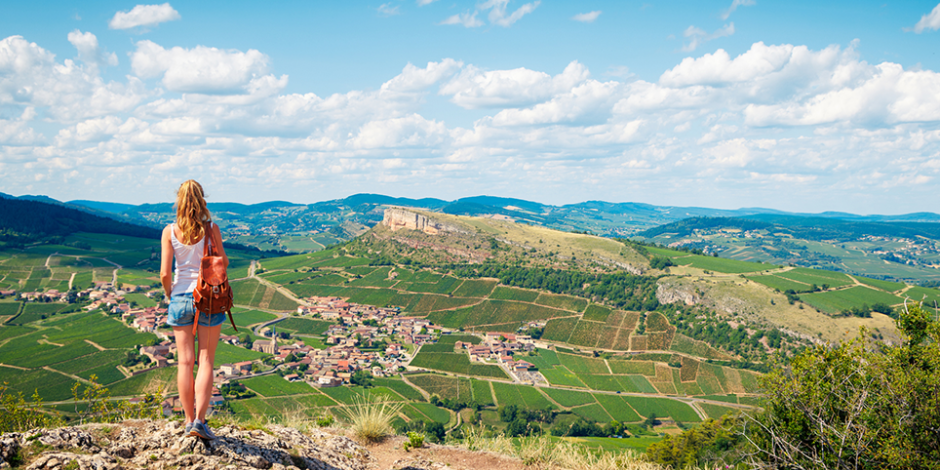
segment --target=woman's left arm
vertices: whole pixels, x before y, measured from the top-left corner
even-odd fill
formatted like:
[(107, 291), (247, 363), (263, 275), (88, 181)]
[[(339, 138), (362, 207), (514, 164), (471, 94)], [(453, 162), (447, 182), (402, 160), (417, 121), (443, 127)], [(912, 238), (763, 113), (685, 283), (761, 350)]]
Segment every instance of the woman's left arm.
[(169, 224), (163, 231), (161, 239), (161, 282), (165, 292), (166, 299), (169, 300), (171, 296), (173, 271), (173, 265), (172, 265), (174, 253), (171, 240), (171, 235), (170, 231), (174, 229)]
[(224, 249), (222, 238), (218, 224), (214, 223), (212, 225), (212, 232), (213, 242), (217, 248), (219, 254), (224, 260), (224, 264), (227, 269), (229, 261)]

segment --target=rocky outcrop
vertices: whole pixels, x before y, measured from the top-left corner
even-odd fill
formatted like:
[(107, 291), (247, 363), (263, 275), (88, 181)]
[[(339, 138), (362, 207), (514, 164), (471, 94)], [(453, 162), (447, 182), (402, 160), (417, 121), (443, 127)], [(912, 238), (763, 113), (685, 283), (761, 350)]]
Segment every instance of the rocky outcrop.
[(668, 281), (660, 281), (656, 293), (658, 301), (663, 304), (671, 304), (681, 302), (687, 305), (694, 305), (702, 302), (703, 298), (697, 291), (695, 287), (674, 282)]
[(343, 430), (336, 428), (314, 428), (303, 431), (278, 425), (268, 425), (261, 429), (244, 429), (234, 426), (221, 426), (212, 430), (220, 437), (212, 442), (185, 435), (180, 421), (163, 421), (135, 420), (114, 424), (91, 424), (53, 429), (36, 429), (25, 432), (0, 434), (0, 469), (6, 470), (15, 467), (31, 470), (66, 470), (183, 469), (206, 470), (262, 469), (277, 470), (475, 470), (489, 468), (504, 470), (521, 470), (528, 467), (520, 460), (507, 456), (427, 443), (423, 447), (406, 452), (402, 447), (405, 437), (393, 437), (380, 444), (363, 447), (345, 435)]
[(183, 434), (182, 423), (162, 421), (133, 421), (118, 425), (92, 425), (54, 429), (40, 429), (22, 433), (4, 434), (0, 440), (0, 455), (4, 460), (0, 468), (4, 468), (31, 449), (39, 448), (44, 450), (25, 463), (27, 469), (92, 469), (96, 470), (185, 468), (192, 469), (266, 469), (365, 470), (371, 461), (369, 452), (347, 437), (334, 435), (315, 429), (306, 434), (295, 429), (274, 425), (263, 430), (242, 430), (232, 426), (223, 426), (215, 430), (219, 440), (207, 441)]
[(435, 235), (444, 232), (468, 233), (467, 232), (453, 225), (438, 221), (421, 214), (402, 208), (386, 208), (384, 214), (382, 223), (392, 231), (396, 231), (402, 229), (417, 230), (431, 235)]

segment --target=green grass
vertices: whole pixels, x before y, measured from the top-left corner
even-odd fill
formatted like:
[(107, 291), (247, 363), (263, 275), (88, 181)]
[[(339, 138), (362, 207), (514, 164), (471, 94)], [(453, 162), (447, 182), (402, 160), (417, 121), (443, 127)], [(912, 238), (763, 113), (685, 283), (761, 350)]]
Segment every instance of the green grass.
[(540, 371), (549, 383), (553, 385), (567, 386), (583, 388), (587, 388), (587, 385), (578, 378), (578, 376), (563, 366), (558, 366), (553, 369), (540, 369)]
[(611, 359), (607, 361), (614, 374), (635, 374), (647, 376), (655, 376), (655, 364), (651, 361), (641, 361), (625, 360)]
[(811, 286), (808, 284), (798, 282), (773, 275), (758, 275), (756, 276), (748, 276), (747, 278), (753, 281), (764, 285), (772, 289), (778, 290), (782, 292), (788, 290), (801, 291), (808, 290)]
[(423, 395), (417, 390), (400, 379), (394, 378), (385, 378), (377, 377), (372, 380), (375, 385), (389, 388), (408, 400), (415, 401), (425, 401)]
[(716, 419), (719, 418), (725, 414), (737, 412), (738, 410), (734, 408), (717, 405), (706, 403), (699, 403), (699, 405), (708, 417)]
[(476, 305), (447, 312), (432, 313), (427, 317), (436, 324), (451, 328), (465, 328), (484, 325), (499, 325), (523, 323), (530, 321), (568, 315), (572, 312), (532, 304), (500, 300), (486, 300)]
[(827, 313), (834, 314), (855, 307), (861, 307), (865, 304), (870, 306), (876, 303), (884, 303), (890, 305), (901, 303), (902, 299), (897, 296), (865, 287), (859, 286), (846, 289), (817, 293), (800, 295), (800, 299), (809, 305)]
[(577, 317), (570, 317), (568, 318), (552, 319), (548, 321), (544, 330), (543, 333), (542, 339), (552, 341), (563, 342), (567, 342), (579, 320)]
[(544, 388), (543, 391), (551, 398), (560, 405), (566, 407), (571, 407), (591, 404), (596, 402), (594, 395), (591, 393), (551, 388)]
[(772, 265), (714, 257), (697, 255), (689, 255), (691, 256), (679, 258), (675, 260), (676, 264), (686, 266), (717, 272), (735, 274), (761, 271), (778, 267)]
[(510, 384), (499, 382), (492, 382), (493, 389), (500, 406), (513, 405), (523, 408), (537, 410), (546, 409), (553, 406), (535, 387)]
[(437, 395), (441, 398), (447, 398), (467, 402), (471, 401), (473, 398), (469, 379), (430, 374), (417, 374), (408, 376), (408, 380), (416, 386), (424, 390), (432, 395)]
[(411, 403), (410, 405), (432, 420), (433, 421), (446, 425), (450, 420), (450, 412), (444, 409), (439, 408), (428, 403)]
[(806, 268), (794, 268), (794, 269), (776, 274), (776, 276), (810, 285), (815, 284), (820, 287), (826, 283), (830, 288), (835, 287), (839, 287), (854, 284), (852, 278), (845, 274), (836, 272)]
[(26, 371), (4, 367), (0, 367), (0, 383), (7, 383), (10, 391), (16, 393), (20, 391), (28, 400), (36, 390), (44, 401), (59, 401), (71, 398), (70, 388), (75, 380), (62, 374), (41, 369)]
[(226, 343), (220, 343), (217, 347), (214, 364), (217, 365), (248, 361), (252, 361), (259, 358), (265, 357), (270, 355), (261, 352), (248, 350), (244, 348)]
[(538, 304), (556, 308), (578, 312), (584, 312), (588, 302), (586, 299), (564, 295), (560, 295), (545, 293), (541, 293), (535, 301)]
[(319, 390), (330, 397), (334, 400), (342, 404), (351, 404), (354, 402), (354, 398), (361, 395), (359, 391), (360, 389), (355, 389), (344, 386), (337, 387), (323, 388)]
[(493, 291), (498, 281), (490, 280), (464, 280), (462, 284), (452, 294), (457, 297), (483, 298), (489, 296)]
[(600, 404), (592, 404), (590, 405), (572, 408), (571, 412), (585, 419), (586, 420), (601, 423), (608, 423), (613, 419)]
[(595, 397), (597, 400), (614, 419), (621, 422), (638, 422), (642, 420), (639, 416), (627, 402), (621, 396), (597, 393)]
[(535, 302), (540, 294), (538, 291), (521, 289), (519, 288), (499, 286), (498, 285), (489, 297), (490, 299), (513, 300), (525, 302)]
[(881, 280), (873, 279), (861, 276), (852, 276), (860, 283), (867, 285), (890, 292), (897, 292), (907, 286), (903, 283)]
[(642, 417), (647, 418), (654, 414), (658, 417), (669, 417), (684, 422), (700, 422), (701, 420), (692, 408), (688, 405), (679, 401), (666, 398), (643, 397), (631, 396), (623, 396), (624, 400), (632, 406)]
[(427, 353), (422, 350), (415, 357), (411, 362), (411, 366), (434, 370), (444, 371), (473, 376), (504, 378), (508, 378), (504, 372), (498, 366), (494, 365), (475, 363), (470, 363), (469, 356), (465, 353)]
[(927, 306), (934, 307), (935, 303), (940, 304), (940, 291), (934, 289), (917, 286), (911, 288), (900, 295), (909, 298), (913, 301), (922, 302)]
[(490, 386), (490, 382), (481, 380), (471, 379), (471, 390), (475, 401), (483, 406), (493, 405), (495, 403), (493, 397), (492, 391)]
[(290, 317), (279, 322), (274, 325), (278, 330), (290, 332), (301, 335), (319, 336), (326, 332), (329, 327), (336, 324), (334, 322), (296, 317)]
[(142, 374), (121, 380), (109, 386), (110, 391), (114, 397), (125, 396), (139, 396), (148, 392), (155, 392), (159, 386), (164, 386), (164, 394), (169, 394), (176, 390), (177, 367), (170, 367), (151, 370)]
[(601, 322), (605, 322), (608, 318), (612, 310), (608, 307), (596, 304), (590, 304), (584, 312), (583, 319), (586, 320)]
[(280, 376), (276, 374), (246, 379), (240, 382), (253, 391), (265, 397), (271, 397), (284, 396), (298, 394), (310, 393), (313, 389), (310, 385), (304, 382), (289, 382)]

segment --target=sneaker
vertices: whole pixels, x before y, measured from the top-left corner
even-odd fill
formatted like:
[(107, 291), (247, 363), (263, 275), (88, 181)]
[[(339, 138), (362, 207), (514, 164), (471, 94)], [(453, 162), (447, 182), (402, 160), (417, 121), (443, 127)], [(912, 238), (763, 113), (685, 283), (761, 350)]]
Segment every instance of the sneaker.
[(217, 438), (209, 429), (206, 424), (196, 420), (193, 424), (190, 435), (199, 437), (203, 439), (209, 440), (213, 440)]
[(190, 423), (186, 423), (184, 429), (184, 435), (190, 435), (193, 427), (193, 423), (191, 421)]

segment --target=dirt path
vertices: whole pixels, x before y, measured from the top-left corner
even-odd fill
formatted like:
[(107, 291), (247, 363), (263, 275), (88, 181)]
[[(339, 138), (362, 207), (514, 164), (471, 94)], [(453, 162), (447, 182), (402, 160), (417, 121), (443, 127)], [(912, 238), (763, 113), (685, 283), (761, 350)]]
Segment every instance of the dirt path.
[(90, 381), (79, 376), (67, 373), (57, 370), (53, 369), (49, 366), (45, 366), (41, 369), (48, 371), (56, 373), (73, 379), (80, 382), (90, 384)]
[(73, 286), (74, 280), (77, 274), (77, 272), (72, 272), (69, 281), (69, 290), (73, 290)]
[(50, 263), (53, 256), (55, 256), (59, 255), (58, 252), (56, 252), (51, 254), (47, 257), (47, 258), (45, 262), (45, 268), (50, 268)]
[(403, 382), (407, 384), (419, 392), (425, 399), (425, 400), (429, 400), (431, 396), (428, 392), (417, 386), (408, 380), (404, 374), (400, 374), (401, 379), (402, 378)]
[(257, 279), (261, 284), (269, 289), (265, 293), (261, 303), (264, 309), (269, 307), (265, 304), (266, 300), (269, 303), (274, 294), (272, 290), (277, 291), (289, 299), (301, 305), (308, 306), (310, 303), (295, 296), (294, 293), (280, 285), (273, 283), (255, 275), (256, 266), (256, 262), (254, 260), (249, 267), (249, 278)]
[(87, 339), (84, 340), (84, 341), (89, 344), (91, 345), (100, 351), (104, 351), (107, 349)]
[(6, 364), (0, 363), (0, 367), (4, 367), (9, 368), (26, 371), (28, 371), (32, 369), (17, 366)]

